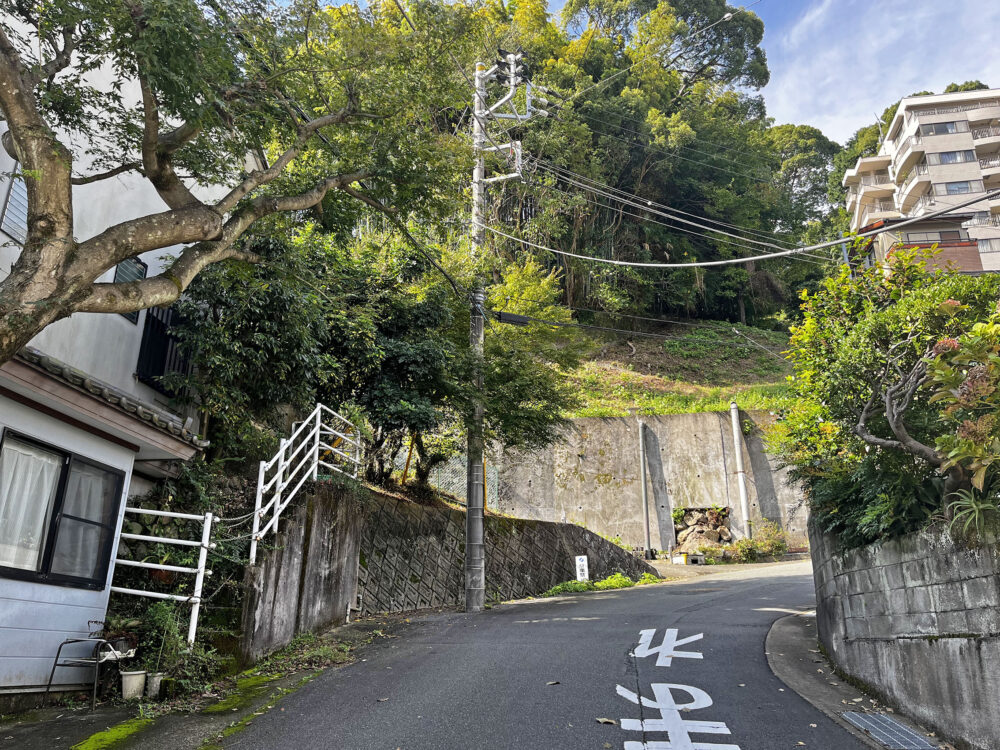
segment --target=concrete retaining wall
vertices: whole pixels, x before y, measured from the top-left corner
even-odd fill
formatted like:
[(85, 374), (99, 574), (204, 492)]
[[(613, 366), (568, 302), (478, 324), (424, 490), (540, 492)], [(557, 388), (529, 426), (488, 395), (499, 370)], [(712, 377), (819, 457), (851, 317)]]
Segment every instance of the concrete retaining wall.
[[(587, 418), (574, 420), (561, 442), (542, 450), (504, 456), (500, 471), (499, 508), (502, 513), (539, 520), (578, 523), (609, 537), (619, 536), (628, 546), (644, 546), (644, 521), (642, 513), (637, 419), (633, 418)], [(729, 411), (644, 417), (652, 546), (656, 549), (668, 549), (674, 532), (670, 512), (675, 508), (720, 506), (731, 508), (730, 525), (738, 538), (744, 527), (740, 505), (733, 432)], [(758, 429), (773, 418), (766, 413), (741, 413), (742, 430), (740, 447), (748, 480), (751, 520), (771, 519), (787, 531), (791, 547), (806, 545), (807, 510), (801, 489), (788, 480), (786, 471), (778, 468), (765, 451)]]
[[(257, 566), (247, 569), (242, 648), (245, 658), (254, 661), (288, 643), (298, 633), (313, 632), (345, 621), (349, 606), (360, 602), (362, 613), (396, 612), (464, 604), (464, 513), (453, 509), (423, 506), (355, 486), (319, 485), (306, 504), (294, 511)], [(587, 554), (592, 580), (620, 571), (633, 578), (654, 570), (645, 562), (580, 526), (500, 517), (486, 517), (486, 598), (504, 600), (538, 594), (560, 582), (576, 578), (574, 556)]]
[(986, 750), (1000, 748), (1000, 548), (995, 537), (975, 549), (962, 548), (941, 532), (926, 532), (842, 553), (832, 538), (810, 528), (811, 548), (817, 596), (817, 615), (821, 642), (840, 669), (879, 691), (886, 700), (962, 747)]

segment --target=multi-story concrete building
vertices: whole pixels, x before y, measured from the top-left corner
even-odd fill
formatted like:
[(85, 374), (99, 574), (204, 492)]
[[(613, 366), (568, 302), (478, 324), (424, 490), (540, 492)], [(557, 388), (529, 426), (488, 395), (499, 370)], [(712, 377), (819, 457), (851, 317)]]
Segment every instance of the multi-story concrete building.
[[(941, 251), (937, 261), (969, 273), (1000, 270), (1000, 198), (986, 199), (988, 191), (1000, 189), (1000, 88), (939, 95), (915, 96), (903, 98), (876, 155), (860, 158), (854, 168), (847, 171), (842, 181), (847, 190), (846, 205), (854, 232), (883, 227), (890, 228), (868, 245), (868, 259), (881, 261), (897, 247), (929, 246), (937, 244)], [(981, 194), (983, 199), (955, 213), (893, 230), (892, 225), (967, 201)]]

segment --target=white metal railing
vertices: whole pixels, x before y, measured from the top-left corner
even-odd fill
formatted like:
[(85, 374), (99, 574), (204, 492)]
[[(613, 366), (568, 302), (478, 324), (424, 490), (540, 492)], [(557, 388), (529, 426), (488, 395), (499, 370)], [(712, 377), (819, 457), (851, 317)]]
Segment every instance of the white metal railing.
[(357, 479), (362, 463), (362, 446), (359, 430), (350, 420), (322, 404), (317, 404), (313, 412), (294, 428), (289, 438), (281, 440), (279, 450), (269, 461), (260, 461), (249, 559), (251, 565), (255, 563), (258, 542), (269, 533), (276, 533), (281, 514), (309, 478), (316, 481), (320, 466)]
[(999, 154), (988, 157), (979, 159), (979, 163), (981, 168), (987, 168), (1000, 167), (1000, 154)]
[(972, 218), (962, 223), (964, 228), (988, 226), (1000, 227), (1000, 214), (994, 214), (988, 211), (978, 211), (973, 214)]
[(972, 130), (972, 136), (974, 140), (990, 137), (1000, 136), (1000, 127), (996, 126), (988, 126), (986, 127), (976, 128)]
[(191, 595), (171, 594), (113, 586), (110, 590), (116, 593), (190, 603), (192, 605), (189, 622), (187, 641), (189, 645), (193, 644), (195, 639), (205, 577), (211, 575), (211, 571), (206, 569), (208, 551), (216, 546), (211, 540), (213, 516), (210, 512), (200, 515), (130, 507), (126, 507), (125, 512), (140, 515), (146, 515), (202, 522), (202, 536), (200, 541), (127, 533), (119, 534), (122, 539), (191, 547), (199, 547), (197, 567), (188, 567), (117, 558), (114, 564), (178, 573), (191, 574), (195, 576), (194, 589)]
[(927, 115), (932, 115), (954, 113), (969, 111), (982, 108), (996, 106), (1000, 105), (1000, 99), (994, 100), (984, 100), (962, 105), (954, 105), (939, 107), (915, 109), (907, 109), (907, 116), (908, 121), (915, 117)]

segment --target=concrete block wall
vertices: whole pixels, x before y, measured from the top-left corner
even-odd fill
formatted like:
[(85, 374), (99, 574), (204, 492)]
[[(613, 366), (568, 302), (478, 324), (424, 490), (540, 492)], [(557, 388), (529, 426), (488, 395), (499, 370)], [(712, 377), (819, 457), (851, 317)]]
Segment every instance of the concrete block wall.
[(840, 669), (876, 689), (890, 702), (963, 747), (986, 750), (1000, 748), (1000, 545), (994, 535), (973, 549), (957, 544), (943, 531), (920, 533), (850, 551), (839, 550), (834, 539), (810, 527), (820, 640)]
[[(319, 484), (303, 505), (289, 512), (280, 532), (260, 555), (260, 563), (246, 571), (241, 652), (252, 662), (290, 642), (298, 633), (315, 632), (346, 621), (348, 607), (360, 603), (363, 614), (395, 612), (464, 604), (464, 552), (465, 514), (458, 510), (420, 505), (351, 484), (339, 485)], [(561, 582), (575, 578), (575, 555), (587, 555), (592, 580), (620, 571), (634, 579), (654, 569), (625, 550), (576, 525), (489, 516), (485, 523), (487, 599), (505, 600), (538, 594)]]
[[(576, 522), (609, 537), (619, 536), (628, 546), (644, 546), (645, 534), (641, 495), (637, 418), (589, 418), (573, 420), (562, 441), (539, 451), (510, 453), (500, 461), (499, 510), (510, 515), (547, 521)], [(740, 506), (734, 439), (729, 411), (644, 417), (647, 489), (651, 511), (650, 536), (654, 549), (667, 549), (673, 539), (672, 509), (718, 505), (730, 508), (731, 527), (737, 538), (743, 535), (744, 523)], [(750, 427), (742, 432), (738, 448), (743, 454), (752, 520), (770, 519), (785, 529), (793, 548), (807, 544), (807, 509), (801, 488), (791, 481), (764, 450), (760, 429), (773, 418), (765, 412), (741, 413), (741, 423)]]

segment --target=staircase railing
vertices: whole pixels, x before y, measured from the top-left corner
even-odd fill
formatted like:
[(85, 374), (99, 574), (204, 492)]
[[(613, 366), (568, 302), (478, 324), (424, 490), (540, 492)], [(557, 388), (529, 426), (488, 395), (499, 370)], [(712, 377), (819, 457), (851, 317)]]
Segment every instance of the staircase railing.
[(168, 572), (195, 575), (193, 593), (189, 595), (174, 594), (128, 588), (112, 585), (109, 589), (115, 593), (182, 602), (191, 604), (187, 641), (189, 646), (194, 643), (197, 629), (205, 577), (211, 575), (212, 571), (207, 569), (207, 553), (217, 545), (211, 541), (212, 528), (214, 517), (210, 512), (202, 515), (171, 512), (162, 510), (131, 507), (126, 507), (126, 513), (202, 522), (202, 534), (200, 540), (163, 537), (121, 532), (120, 537), (125, 540), (193, 547), (199, 547), (197, 567), (181, 566), (119, 558), (115, 560), (115, 566), (128, 566)]
[(322, 404), (317, 404), (313, 412), (295, 427), (289, 437), (281, 440), (279, 450), (270, 460), (260, 462), (250, 549), (250, 565), (255, 563), (258, 543), (269, 533), (276, 533), (281, 514), (307, 481), (317, 479), (320, 467), (356, 478), (362, 466), (362, 445), (358, 428), (348, 419)]

